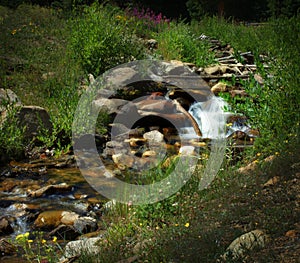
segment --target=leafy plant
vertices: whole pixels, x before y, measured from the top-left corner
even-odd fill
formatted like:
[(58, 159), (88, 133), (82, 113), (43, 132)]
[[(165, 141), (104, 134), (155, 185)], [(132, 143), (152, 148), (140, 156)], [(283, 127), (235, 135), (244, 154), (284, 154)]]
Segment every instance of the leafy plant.
[(19, 252), (23, 254), (24, 258), (30, 262), (49, 262), (47, 263), (57, 262), (62, 251), (62, 247), (58, 244), (56, 236), (51, 240), (46, 240), (44, 237), (44, 233), (40, 232), (31, 232), (33, 233), (25, 232), (27, 233), (16, 235), (14, 243), (19, 246)]
[(3, 101), (1, 103), (1, 107), (3, 111), (0, 121), (0, 134), (1, 132), (0, 141), (0, 153), (3, 159), (0, 159), (0, 162), (5, 161), (11, 158), (19, 158), (24, 156), (24, 148), (26, 144), (24, 137), (26, 127), (20, 127), (19, 123), (18, 112), (18, 108), (13, 104)]

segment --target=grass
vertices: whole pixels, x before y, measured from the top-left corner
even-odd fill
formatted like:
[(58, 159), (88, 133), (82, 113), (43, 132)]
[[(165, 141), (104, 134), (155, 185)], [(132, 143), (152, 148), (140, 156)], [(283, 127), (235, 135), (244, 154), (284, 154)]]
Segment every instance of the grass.
[[(251, 97), (239, 105), (235, 105), (235, 110), (247, 116), (254, 127), (259, 129), (262, 136), (251, 150), (244, 152), (243, 160), (233, 166), (229, 161), (225, 162), (217, 177), (208, 189), (198, 192), (198, 185), (201, 174), (200, 168), (182, 189), (170, 197), (154, 204), (139, 206), (118, 204), (101, 218), (100, 224), (106, 233), (100, 245), (101, 251), (97, 257), (101, 262), (115, 262), (134, 257), (137, 262), (216, 262), (233, 239), (241, 234), (254, 229), (264, 229), (272, 238), (272, 243), (261, 251), (247, 255), (246, 262), (281, 262), (296, 262), (295, 252), (299, 251), (299, 246), (284, 234), (289, 230), (298, 229), (299, 211), (297, 207), (299, 186), (299, 107), (300, 103), (299, 82), (299, 36), (299, 16), (288, 19), (273, 20), (259, 27), (250, 27), (230, 21), (208, 17), (197, 23), (188, 24), (181, 21), (169, 21), (159, 16), (159, 25), (153, 23), (152, 18), (158, 19), (156, 15), (145, 18), (130, 17), (128, 12), (102, 5), (86, 7), (82, 14), (66, 18), (57, 10), (28, 5), (21, 5), (15, 10), (0, 7), (0, 79), (0, 88), (11, 88), (26, 106), (32, 104), (44, 107), (49, 111), (54, 128), (54, 134), (40, 134), (39, 139), (45, 147), (55, 147), (58, 152), (67, 151), (71, 145), (70, 139), (73, 116), (83, 85), (88, 85), (87, 74), (92, 73), (97, 76), (107, 69), (130, 60), (149, 56), (167, 59), (177, 59), (203, 66), (214, 63), (214, 54), (209, 49), (208, 43), (196, 39), (203, 33), (230, 44), (236, 52), (253, 51), (259, 74), (264, 77), (265, 82), (261, 87), (251, 78), (242, 84)], [(1, 126), (1, 153), (13, 156), (23, 148), (22, 133), (15, 121)], [(248, 175), (237, 173), (237, 167), (255, 159), (259, 165), (256, 171)], [(158, 39), (158, 50), (146, 51), (140, 36)], [(279, 182), (273, 186), (263, 187), (264, 182), (275, 176), (279, 176)], [(261, 66), (260, 54), (268, 55), (269, 71)], [(276, 153), (277, 158), (271, 163), (264, 163), (263, 158)], [(94, 262), (96, 257), (82, 256), (78, 262)]]

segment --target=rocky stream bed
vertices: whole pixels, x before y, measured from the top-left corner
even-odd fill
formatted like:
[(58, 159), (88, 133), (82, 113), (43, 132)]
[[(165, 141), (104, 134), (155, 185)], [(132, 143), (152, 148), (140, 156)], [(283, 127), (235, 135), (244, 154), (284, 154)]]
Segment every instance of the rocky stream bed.
[[(82, 88), (88, 95), (90, 91), (94, 98), (90, 101), (91, 109), (108, 117), (106, 134), (95, 134), (84, 131), (74, 131), (74, 147), (70, 152), (58, 158), (54, 157), (52, 149), (33, 147), (29, 158), (23, 162), (11, 161), (1, 168), (0, 181), (0, 258), (15, 254), (15, 250), (10, 247), (9, 239), (28, 231), (45, 231), (50, 239), (54, 236), (65, 241), (71, 241), (84, 234), (99, 236), (99, 221), (102, 214), (114, 203), (105, 198), (94, 189), (81, 174), (79, 167), (89, 169), (89, 165), (94, 162), (95, 155), (100, 157), (110, 174), (96, 175), (97, 179), (109, 176), (117, 177), (121, 179), (129, 175), (139, 174), (141, 170), (153, 168), (159, 165), (168, 167), (172, 158), (183, 154), (200, 156), (209, 152), (211, 141), (221, 136), (225, 138), (236, 153), (252, 145), (259, 133), (247, 125), (247, 119), (243, 116), (236, 116), (224, 110), (225, 102), (217, 95), (221, 92), (227, 92), (231, 97), (248, 95), (238, 80), (248, 78), (252, 73), (259, 84), (264, 81), (256, 72), (253, 55), (248, 52), (239, 54), (243, 59), (243, 63), (238, 62), (231, 47), (211, 39), (212, 49), (216, 51), (217, 64), (206, 68), (198, 68), (193, 64), (176, 61), (165, 62), (147, 61), (141, 64), (131, 63), (111, 70), (102, 78), (94, 78), (90, 75), (90, 86)], [(26, 136), (34, 138), (42, 123), (48, 130), (52, 129), (48, 113), (40, 107), (24, 105), (11, 90), (0, 90), (0, 98), (13, 102), (20, 107), (19, 116), (21, 123), (27, 127)], [(236, 77), (236, 86), (228, 86), (222, 80), (231, 78)], [(76, 162), (74, 153), (84, 152), (84, 157)], [(5, 119), (5, 109), (1, 107), (1, 117)]]

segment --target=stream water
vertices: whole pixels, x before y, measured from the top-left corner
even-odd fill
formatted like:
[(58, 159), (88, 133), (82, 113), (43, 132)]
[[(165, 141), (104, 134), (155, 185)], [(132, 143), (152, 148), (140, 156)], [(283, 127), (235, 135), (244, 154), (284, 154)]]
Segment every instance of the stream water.
[[(103, 197), (98, 194), (86, 181), (77, 168), (65, 168), (63, 169), (47, 169), (46, 173), (42, 175), (30, 175), (22, 172), (12, 177), (6, 176), (6, 178), (2, 178), (0, 190), (0, 218), (4, 216), (12, 221), (13, 233), (6, 235), (13, 238), (17, 235), (32, 230), (33, 217), (34, 219), (37, 214), (43, 211), (54, 210), (74, 211), (80, 215), (86, 215), (91, 211), (96, 209), (99, 204), (104, 202)], [(64, 183), (72, 187), (70, 191), (45, 194), (39, 197), (31, 197), (27, 194), (33, 189), (37, 189), (49, 185), (55, 185)]]

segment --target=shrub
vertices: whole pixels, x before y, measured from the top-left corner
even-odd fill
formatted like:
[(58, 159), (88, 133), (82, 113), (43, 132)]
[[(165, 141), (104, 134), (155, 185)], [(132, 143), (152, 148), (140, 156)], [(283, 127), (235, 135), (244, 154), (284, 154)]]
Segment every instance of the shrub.
[(71, 47), (74, 53), (74, 55), (81, 63), (84, 69), (87, 73), (91, 73), (97, 76), (109, 69), (119, 64), (126, 63), (133, 60), (143, 58), (143, 48), (135, 36), (126, 26), (126, 18), (120, 19), (125, 16), (119, 9), (108, 6), (100, 5), (95, 3), (90, 7), (84, 8), (82, 15), (76, 14), (80, 17), (74, 17), (71, 22), (72, 24), (72, 34)]
[(159, 45), (157, 53), (167, 60), (181, 60), (184, 62), (189, 62), (194, 63), (198, 66), (203, 66), (213, 63), (213, 53), (208, 53), (209, 46), (207, 42), (198, 40), (196, 35), (192, 33), (188, 25), (182, 22), (177, 23), (171, 22), (168, 28), (156, 35)]

